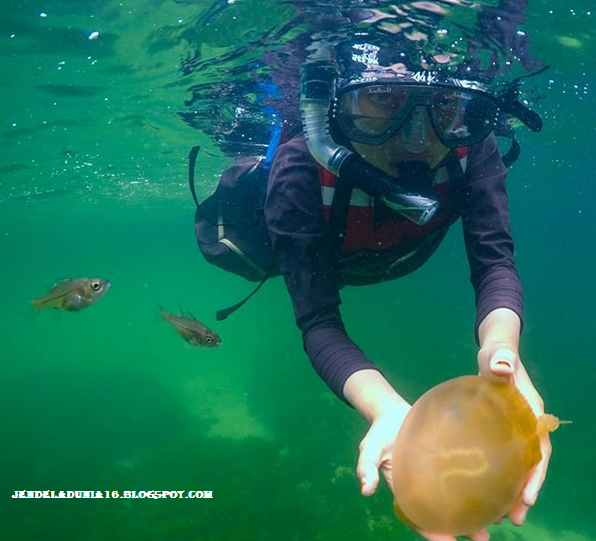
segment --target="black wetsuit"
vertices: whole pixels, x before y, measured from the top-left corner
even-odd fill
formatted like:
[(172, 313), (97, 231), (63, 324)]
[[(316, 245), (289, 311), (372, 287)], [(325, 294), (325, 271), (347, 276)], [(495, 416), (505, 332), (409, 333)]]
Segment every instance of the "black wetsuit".
[[(337, 275), (338, 252), (324, 217), (320, 182), (316, 163), (308, 151), (303, 136), (298, 136), (280, 146), (273, 160), (265, 208), (265, 215), (280, 268), (292, 299), (297, 323), (302, 332), (305, 349), (315, 369), (331, 389), (343, 400), (343, 387), (348, 377), (358, 370), (376, 368), (346, 334), (339, 310), (340, 299)], [(490, 311), (505, 306), (523, 317), (523, 293), (513, 259), (513, 241), (510, 233), (508, 201), (505, 185), (506, 169), (502, 162), (495, 139), (491, 136), (468, 150), (468, 161), (464, 178), (455, 186), (457, 210), (461, 215), (465, 242), (471, 273), (471, 279), (476, 295), (476, 328)]]

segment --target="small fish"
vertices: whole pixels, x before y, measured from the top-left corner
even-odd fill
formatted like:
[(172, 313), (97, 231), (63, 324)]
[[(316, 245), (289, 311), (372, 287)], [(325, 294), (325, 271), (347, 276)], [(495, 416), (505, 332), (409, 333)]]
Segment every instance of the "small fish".
[(89, 306), (94, 303), (104, 295), (109, 289), (111, 285), (109, 281), (101, 278), (79, 278), (75, 279), (67, 279), (57, 284), (44, 296), (31, 302), (38, 311), (45, 308), (54, 308), (66, 311), (79, 311)]
[(187, 316), (182, 315), (178, 316), (161, 309), (161, 314), (163, 318), (173, 326), (176, 331), (185, 341), (194, 346), (213, 347), (218, 346), (221, 342), (220, 337), (213, 331), (198, 321), (189, 312)]

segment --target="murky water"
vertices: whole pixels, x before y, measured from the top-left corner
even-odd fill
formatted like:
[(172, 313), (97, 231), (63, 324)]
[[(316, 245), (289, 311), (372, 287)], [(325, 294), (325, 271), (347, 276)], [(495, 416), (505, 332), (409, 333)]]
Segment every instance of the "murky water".
[[(196, 540), (413, 540), (418, 538), (393, 517), (390, 495), (384, 486), (370, 500), (360, 497), (355, 472), (357, 447), (367, 425), (333, 396), (310, 369), (282, 282), (274, 279), (233, 318), (216, 324), (213, 312), (240, 300), (252, 286), (205, 263), (195, 247), (192, 204), (186, 181), (187, 150), (201, 144), (196, 183), (200, 198), (210, 194), (234, 152), (262, 152), (281, 109), (291, 115), (292, 72), (307, 25), (326, 26), (338, 14), (373, 2), (325, 2), (325, 19), (319, 3), (274, 0), (200, 1), (48, 1), (1, 0), (0, 41), (0, 142), (1, 359), (2, 479), (3, 540), (191, 539)], [(542, 133), (519, 132), (523, 154), (510, 173), (509, 189), (518, 265), (527, 297), (522, 356), (550, 411), (575, 422), (553, 434), (554, 457), (539, 501), (521, 530), (505, 524), (491, 529), (494, 540), (594, 540), (592, 491), (596, 479), (593, 348), (596, 259), (594, 252), (594, 166), (596, 10), (591, 1), (531, 0), (514, 38), (527, 41), (526, 59), (551, 66), (524, 86), (546, 122)], [(431, 262), (414, 275), (392, 283), (344, 290), (343, 315), (351, 335), (410, 401), (441, 380), (474, 371), (473, 300), (459, 227), (455, 227)], [(429, 31), (439, 21), (455, 44), (477, 31), (479, 8), (506, 9), (509, 2), (440, 1), (394, 4), (414, 21), (416, 31)], [(103, 300), (82, 313), (34, 312), (29, 302), (62, 277), (105, 276), (114, 284)], [(214, 499), (10, 500), (14, 490), (212, 490)], [(181, 305), (219, 333), (223, 345), (213, 350), (188, 348), (159, 316), (159, 306), (174, 311)], [(528, 71), (519, 58), (507, 58), (507, 49), (495, 46), (500, 62), (511, 62), (510, 77)], [(288, 85), (279, 99), (265, 84), (282, 73)]]

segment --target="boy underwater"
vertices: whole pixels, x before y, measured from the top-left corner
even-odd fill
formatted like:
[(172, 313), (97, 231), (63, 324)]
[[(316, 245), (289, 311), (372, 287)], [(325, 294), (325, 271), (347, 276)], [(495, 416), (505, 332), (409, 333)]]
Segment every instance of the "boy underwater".
[[(265, 217), (279, 268), (292, 299), (297, 325), (302, 331), (304, 348), (318, 374), (338, 397), (354, 408), (372, 425), (361, 443), (357, 470), (363, 496), (373, 494), (379, 483), (379, 470), (391, 488), (392, 445), (410, 406), (347, 335), (340, 313), (340, 289), (345, 285), (373, 284), (403, 276), (421, 267), (436, 250), (451, 225), (461, 219), (476, 302), (476, 330), (479, 374), (511, 382), (523, 393), (536, 415), (544, 414), (543, 401), (530, 380), (518, 353), (523, 316), (523, 292), (514, 262), (505, 179), (507, 171), (493, 133), (501, 112), (510, 113), (534, 129), (540, 120), (509, 91), (498, 96), (467, 72), (454, 74), (427, 60), (418, 50), (414, 55), (361, 31), (348, 39), (316, 45), (302, 73), (301, 102), (303, 133), (280, 145), (272, 162), (265, 208)], [(507, 516), (515, 524), (522, 524), (529, 508), (534, 504), (545, 477), (551, 449), (547, 434), (541, 437), (542, 462), (533, 471), (519, 499)], [(453, 537), (420, 532), (428, 541), (454, 541)], [(490, 537), (486, 529), (468, 534), (473, 541), (485, 541)]]

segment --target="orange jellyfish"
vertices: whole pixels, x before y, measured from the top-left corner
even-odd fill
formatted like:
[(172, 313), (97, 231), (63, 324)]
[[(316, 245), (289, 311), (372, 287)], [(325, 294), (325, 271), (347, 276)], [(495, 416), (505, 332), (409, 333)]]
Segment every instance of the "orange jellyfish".
[(463, 376), (442, 383), (425, 393), (413, 406), (406, 418), (395, 442), (393, 460), (394, 505), (398, 518), (418, 530), (453, 536), (469, 534), (487, 526), (506, 515), (518, 498), (532, 470), (541, 459), (539, 435), (557, 429), (560, 421), (554, 416), (546, 414), (536, 417), (524, 397), (514, 385), (478, 376)]

